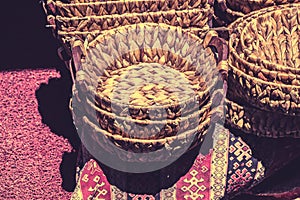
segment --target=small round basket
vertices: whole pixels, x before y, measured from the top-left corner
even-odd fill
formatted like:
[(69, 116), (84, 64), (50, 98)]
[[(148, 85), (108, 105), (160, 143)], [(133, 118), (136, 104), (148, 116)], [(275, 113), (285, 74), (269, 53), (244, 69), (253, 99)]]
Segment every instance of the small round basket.
[[(201, 144), (211, 124), (212, 117), (216, 115), (217, 108), (225, 93), (223, 87), (224, 77), (227, 71), (226, 65), (227, 51), (225, 41), (217, 37), (216, 32), (209, 32), (204, 40), (181, 28), (165, 24), (147, 23), (134, 24), (106, 31), (98, 36), (95, 40), (87, 44), (80, 41), (74, 41), (72, 45), (73, 58), (76, 70), (76, 80), (73, 91), (73, 95), (71, 108), (76, 126), (80, 127), (78, 131), (83, 141), (91, 141), (95, 143), (94, 148), (100, 147), (106, 151), (113, 154), (123, 161), (140, 162), (164, 161), (169, 159), (171, 155), (175, 157)], [(217, 56), (209, 46), (214, 46), (218, 53)], [(89, 149), (89, 145), (83, 144)], [(149, 155), (144, 153), (154, 153)]]
[(229, 77), (229, 81), (235, 84), (229, 84), (232, 86), (236, 96), (243, 99), (252, 106), (263, 110), (270, 111), (292, 116), (300, 114), (300, 73), (299, 69), (300, 65), (299, 51), (300, 53), (299, 38), (299, 33), (300, 3), (296, 3), (271, 7), (256, 11), (241, 18), (236, 21), (229, 27), (232, 31), (229, 43), (230, 52), (229, 59), (229, 64), (230, 70)]

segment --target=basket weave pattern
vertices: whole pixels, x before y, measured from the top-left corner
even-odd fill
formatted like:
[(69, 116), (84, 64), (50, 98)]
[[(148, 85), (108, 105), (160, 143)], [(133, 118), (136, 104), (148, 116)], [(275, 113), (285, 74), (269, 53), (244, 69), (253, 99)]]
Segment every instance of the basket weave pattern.
[(188, 27), (200, 28), (204, 27), (208, 22), (208, 18), (205, 13), (198, 9), (193, 10), (179, 11), (164, 11), (148, 13), (140, 13), (117, 15), (109, 15), (99, 16), (81, 17), (83, 18), (77, 17), (69, 18), (57, 16), (56, 19), (60, 30), (64, 32), (77, 31), (84, 32), (88, 31), (92, 32), (97, 30), (98, 31), (108, 30), (114, 28), (131, 24), (150, 22), (159, 23), (164, 23), (170, 25), (179, 26), (184, 28)]
[(230, 42), (230, 52), (229, 63), (232, 72), (229, 78), (231, 81), (236, 82), (236, 91), (251, 104), (256, 107), (266, 110), (280, 112), (284, 114), (299, 115), (300, 101), (300, 95), (299, 97), (300, 87), (299, 82), (300, 78), (299, 69), (300, 63), (299, 52), (300, 48), (299, 43), (300, 4), (293, 4), (277, 7), (272, 7), (258, 11), (238, 20), (230, 26), (233, 31)]
[(108, 1), (72, 1), (64, 2), (60, 1), (48, 0), (45, 6), (45, 11), (48, 16), (48, 23), (53, 27), (54, 33), (60, 41), (70, 47), (70, 42), (75, 38), (79, 38), (83, 40), (88, 39), (89, 42), (93, 40), (99, 34), (103, 31), (112, 29), (121, 26), (139, 23), (151, 22), (158, 23), (165, 23), (171, 25), (183, 27), (202, 38), (207, 31), (208, 27), (211, 23), (213, 14), (213, 2), (210, 0), (200, 0), (202, 1), (192, 0), (186, 1), (178, 0), (156, 1), (152, 0), (148, 1), (144, 0)]
[(266, 8), (278, 5), (282, 5), (300, 2), (299, 0), (245, 0), (241, 1), (237, 0), (217, 0), (216, 4), (219, 10), (217, 12), (216, 10), (217, 20), (219, 25), (224, 24), (222, 25), (226, 24), (229, 25), (230, 24), (237, 19), (237, 18), (242, 17), (254, 11), (261, 10), (265, 8)]
[[(53, 28), (55, 35), (65, 46), (72, 59), (76, 75), (76, 82), (73, 89), (74, 96), (70, 108), (82, 139), (86, 138), (105, 150), (118, 156), (121, 160), (145, 161), (134, 158), (128, 158), (128, 153), (121, 153), (114, 150), (118, 147), (124, 150), (139, 153), (158, 151), (164, 148), (171, 150), (171, 154), (181, 154), (187, 144), (189, 149), (201, 144), (211, 122), (211, 117), (219, 114), (212, 104), (215, 99), (223, 99), (224, 88), (215, 88), (216, 85), (220, 86), (227, 71), (227, 66), (223, 61), (227, 55), (227, 49), (225, 44), (222, 40), (218, 40), (216, 34), (209, 34), (208, 29), (211, 24), (213, 13), (213, 0), (191, 0), (185, 1), (181, 0), (153, 1), (155, 0), (95, 1), (82, 0), (64, 1), (47, 0), (45, 8), (49, 23)], [(123, 74), (131, 68), (142, 65), (144, 69), (149, 65), (158, 64), (165, 67), (164, 73), (174, 74), (169, 69), (177, 71), (181, 78), (190, 83), (193, 95), (188, 94), (186, 88), (181, 88), (177, 95), (172, 96), (172, 91), (167, 87), (155, 84), (155, 86), (143, 85), (142, 89), (130, 96), (130, 106), (125, 111), (122, 102), (122, 95), (112, 89)], [(115, 44), (105, 44), (107, 38), (111, 38), (120, 33), (125, 33), (133, 29), (140, 35), (115, 40)], [(178, 42), (183, 34), (195, 39), (196, 44), (190, 43)], [(161, 156), (151, 158), (147, 161), (162, 161), (170, 156), (162, 154)], [(147, 77), (147, 70), (137, 75), (135, 82), (144, 81), (141, 77)], [(174, 81), (169, 81), (167, 74), (158, 76), (167, 84), (174, 85)], [(184, 58), (190, 56), (202, 62), (190, 63)], [(130, 90), (131, 82), (127, 81), (123, 86), (123, 92)], [(176, 33), (165, 38), (158, 31)], [(168, 45), (170, 49), (176, 49), (173, 53), (161, 50)], [(208, 45), (216, 46), (219, 55), (216, 55)], [(142, 130), (127, 124), (135, 124), (146, 127)], [(157, 33), (148, 31), (154, 27), (158, 28)], [(148, 98), (144, 101), (139, 98), (144, 95)], [(195, 52), (195, 46), (203, 46)], [(119, 52), (126, 52), (121, 56), (116, 56)], [(83, 106), (73, 106), (83, 102)], [(106, 63), (113, 58), (113, 62)], [(136, 48), (138, 51), (129, 51)], [(219, 73), (223, 72), (223, 78)]]
[[(202, 45), (204, 41), (192, 34), (186, 33), (195, 39), (195, 43), (180, 43), (180, 36), (184, 31), (176, 27), (160, 24), (161, 25), (154, 24), (139, 24), (120, 27), (115, 30), (109, 30), (99, 36), (89, 44), (86, 51), (82, 50), (83, 56), (82, 60), (76, 62), (81, 70), (77, 72), (77, 83), (74, 92), (78, 94), (78, 101), (85, 101), (87, 106), (82, 108), (87, 115), (78, 118), (84, 118), (84, 122), (83, 126), (91, 130), (91, 135), (96, 141), (101, 140), (98, 145), (105, 147), (107, 142), (103, 142), (99, 137), (103, 135), (111, 140), (114, 145), (133, 152), (149, 152), (158, 150), (162, 148), (167, 144), (171, 146), (170, 148), (179, 149), (190, 142), (192, 142), (191, 148), (201, 143), (210, 124), (211, 116), (211, 103), (213, 98), (211, 92), (222, 93), (223, 88), (212, 90), (212, 86), (208, 87), (204, 83), (216, 85), (218, 82), (222, 81), (218, 75), (219, 71), (216, 65), (215, 56), (210, 48), (197, 49), (199, 54), (191, 55), (190, 53), (195, 46)], [(190, 107), (189, 98), (182, 102), (178, 101), (168, 101), (168, 96), (158, 101), (162, 104), (156, 106), (152, 104), (155, 101), (144, 102), (138, 100), (144, 95), (137, 95), (137, 99), (133, 99), (127, 111), (122, 110), (123, 107), (116, 97), (110, 99), (111, 91), (110, 82), (116, 81), (120, 76), (120, 72), (125, 71), (136, 65), (144, 67), (150, 66), (152, 70), (156, 69), (154, 63), (169, 67), (175, 70), (188, 80), (190, 79), (193, 88), (200, 98), (196, 99), (199, 103), (197, 107)], [(108, 48), (104, 47), (109, 45), (105, 43), (110, 37), (114, 38), (117, 33), (124, 35), (133, 28), (137, 34), (131, 39), (125, 38), (116, 40), (117, 44)], [(113, 51), (122, 51), (117, 48), (142, 49), (150, 49), (147, 51), (134, 51), (121, 57), (113, 56)], [(169, 45), (169, 48), (175, 47), (174, 51), (186, 51), (181, 53), (182, 59), (175, 59), (175, 55), (170, 52), (161, 51), (163, 45)], [(177, 34), (177, 41), (175, 42), (176, 37), (164, 38), (156, 35), (159, 31), (163, 31)], [(184, 56), (194, 56), (200, 59), (201, 63), (196, 62), (191, 65), (184, 60)], [(144, 88), (145, 96), (151, 94), (148, 100), (150, 100), (154, 94), (149, 93), (150, 89), (159, 89), (147, 84)], [(114, 62), (110, 63), (101, 63), (106, 55), (109, 55), (116, 58)], [(163, 115), (155, 114), (152, 119), (146, 114), (160, 110), (168, 111)], [(148, 126), (141, 131), (140, 128), (128, 127), (128, 124), (136, 124)], [(131, 83), (125, 81), (123, 86), (125, 91), (131, 86)], [(159, 77), (167, 83), (167, 76), (164, 77), (162, 72)], [(107, 69), (96, 68), (93, 66), (105, 66), (109, 64)], [(165, 94), (155, 97), (156, 100), (165, 95), (172, 95), (166, 92)], [(196, 72), (201, 74), (200, 78), (194, 79)], [(129, 159), (124, 155), (119, 155), (120, 159), (124, 158)], [(90, 96), (81, 96), (89, 91)], [(172, 71), (166, 69), (164, 73), (172, 73)], [(165, 92), (163, 86), (158, 92)], [(210, 96), (208, 99), (207, 88), (209, 88)], [(138, 77), (146, 77), (148, 76), (139, 74)], [(185, 95), (185, 89), (179, 94)], [(116, 107), (116, 112), (113, 112), (112, 107)], [(96, 109), (97, 117), (93, 114)], [(77, 118), (79, 113), (74, 112)], [(136, 48), (132, 48), (132, 45), (136, 45)], [(106, 95), (102, 94), (107, 90)], [(114, 99), (114, 104), (110, 101)], [(159, 158), (161, 162), (164, 158)], [(96, 65), (92, 64), (95, 60)], [(146, 108), (151, 105), (154, 107)], [(184, 108), (185, 112), (180, 111)], [(130, 117), (127, 115), (129, 110)], [(141, 63), (145, 63), (142, 65), (137, 65)]]
[(100, 1), (80, 3), (79, 2), (73, 3), (63, 3), (59, 1), (53, 3), (56, 8), (56, 15), (67, 17), (76, 17), (95, 16), (114, 15), (116, 14), (121, 15), (127, 13), (134, 13), (155, 12), (159, 11), (182, 10), (188, 10), (197, 8), (202, 7), (204, 8), (208, 1), (197, 1), (191, 0), (187, 1), (177, 0), (169, 0), (165, 1), (159, 0), (160, 1), (154, 0), (130, 0), (128, 1)]
[(300, 45), (299, 46), (300, 32), (299, 26), (300, 20), (300, 3), (292, 3), (284, 5), (270, 7), (255, 11), (238, 19), (229, 26), (231, 32), (229, 44), (230, 52), (228, 61), (229, 65), (228, 90), (226, 108), (226, 121), (229, 126), (234, 128), (243, 130), (243, 132), (266, 137), (290, 137), (299, 138), (300, 134), (299, 119), (300, 95), (300, 59), (299, 55)]
[(234, 0), (225, 0), (227, 3), (228, 7), (229, 7), (233, 10), (237, 11), (241, 11), (246, 14), (251, 12), (257, 10), (272, 6), (277, 5), (286, 4), (295, 2), (299, 2), (299, 0), (246, 0), (242, 1)]

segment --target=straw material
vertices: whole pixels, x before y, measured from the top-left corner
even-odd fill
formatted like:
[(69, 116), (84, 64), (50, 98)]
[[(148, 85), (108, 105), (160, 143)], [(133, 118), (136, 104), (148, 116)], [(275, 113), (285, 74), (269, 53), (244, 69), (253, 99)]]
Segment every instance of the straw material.
[[(84, 122), (82, 125), (83, 128), (81, 134), (93, 141), (94, 141), (96, 145), (89, 146), (92, 148), (96, 148), (95, 151), (99, 151), (108, 152), (122, 160), (128, 162), (162, 162), (167, 161), (170, 155), (174, 156), (178, 155), (179, 157), (183, 152), (186, 146), (190, 144), (189, 148), (185, 150), (190, 150), (201, 144), (207, 131), (209, 124), (209, 118), (195, 129), (187, 132), (183, 134), (165, 138), (152, 140), (147, 139), (143, 139), (125, 138), (119, 135), (115, 135), (103, 130), (96, 124), (90, 121), (87, 117), (83, 117)], [(130, 157), (127, 151), (137, 153), (141, 153), (156, 152), (156, 156), (138, 157)], [(167, 144), (169, 152), (168, 154), (162, 150)], [(126, 151), (116, 151), (116, 147), (119, 147)], [(72, 114), (76, 115), (76, 111)], [(77, 122), (80, 123), (81, 120)]]
[(299, 70), (300, 64), (299, 49), (300, 51), (299, 41), (300, 3), (271, 7), (254, 12), (244, 17), (239, 19), (230, 26), (232, 31), (229, 44), (230, 48), (229, 65), (231, 69), (232, 73), (230, 73), (229, 80), (235, 82), (232, 85), (241, 96), (254, 106), (269, 111), (277, 111), (287, 115), (299, 115), (300, 101), (300, 75)]
[(52, 27), (54, 34), (65, 46), (67, 52), (69, 53), (69, 42), (77, 38), (84, 40), (89, 36), (88, 41), (92, 40), (91, 37), (100, 34), (103, 30), (107, 30), (121, 26), (126, 25), (147, 22), (164, 23), (185, 28), (200, 37), (202, 37), (204, 32), (212, 22), (213, 10), (213, 0), (190, 0), (186, 1), (180, 0), (169, 0), (165, 1), (161, 0), (151, 0), (99, 1), (66, 1), (44, 0), (44, 10), (47, 15), (48, 27)]
[[(99, 30), (94, 30), (92, 31), (72, 31), (68, 32), (64, 31), (58, 31), (58, 36), (63, 43), (68, 43), (71, 41), (75, 39), (78, 39), (83, 41), (87, 40), (88, 44), (89, 43), (96, 39), (97, 36), (103, 32)], [(200, 38), (202, 38), (203, 39), (209, 30), (209, 26), (207, 25), (203, 26), (205, 27), (199, 28), (193, 28), (195, 27), (188, 28), (184, 28), (184, 30), (185, 32), (189, 32), (194, 34)]]
[(149, 22), (160, 23), (164, 23), (169, 25), (178, 26), (185, 28), (189, 28), (193, 27), (196, 28), (201, 28), (205, 26), (208, 22), (208, 13), (200, 9), (192, 9), (194, 10), (176, 11), (162, 11), (156, 12), (138, 13), (134, 13), (119, 15), (88, 16), (84, 17), (74, 17), (70, 18), (58, 16), (56, 18), (58, 26), (60, 31), (68, 32), (73, 31), (81, 31), (81, 32), (98, 30), (99, 31), (107, 30), (121, 26), (132, 24)]
[(198, 8), (205, 8), (209, 3), (205, 0), (199, 1), (191, 0), (187, 1), (183, 0), (166, 0), (168, 1), (162, 0), (129, 0), (125, 1), (100, 1), (80, 3), (65, 3), (58, 1), (52, 3), (56, 10), (55, 15), (59, 15), (65, 17), (77, 17), (94, 16), (113, 15), (117, 14), (121, 15), (127, 13), (134, 13), (155, 12), (159, 11), (182, 10), (188, 10)]
[(226, 99), (226, 122), (230, 127), (242, 130), (244, 133), (253, 134), (259, 136), (277, 138), (283, 137), (287, 137), (300, 138), (300, 118), (296, 116), (288, 116), (281, 114), (277, 112), (269, 112), (253, 107), (242, 102), (242, 104), (234, 103), (236, 102)]
[(237, 18), (242, 17), (246, 14), (262, 9), (273, 6), (300, 2), (299, 0), (242, 0), (244, 1), (236, 0), (217, 0), (216, 6), (219, 10), (215, 11), (217, 18), (218, 24), (228, 25), (229, 24), (236, 20)]
[(202, 124), (208, 117), (210, 119), (211, 101), (205, 104), (200, 110), (193, 113), (189, 113), (184, 116), (176, 118), (172, 120), (168, 119), (163, 120), (157, 120), (147, 119), (145, 120), (135, 119), (129, 115), (125, 116), (120, 116), (115, 113), (111, 113), (103, 110), (96, 106), (91, 100), (87, 99), (83, 99), (89, 107), (84, 108), (86, 112), (93, 114), (86, 116), (89, 118), (94, 114), (90, 112), (96, 112), (98, 121), (101, 128), (112, 134), (116, 134), (126, 138), (158, 139), (160, 139), (177, 135), (185, 134), (185, 132), (195, 128), (200, 124)]
[[(100, 146), (112, 153), (116, 146), (128, 151), (137, 152), (146, 152), (155, 151), (165, 147), (174, 149), (174, 153), (188, 144), (192, 144), (191, 148), (201, 143), (210, 124), (211, 116), (216, 112), (212, 104), (218, 93), (224, 94), (223, 88), (212, 88), (209, 84), (217, 85), (223, 81), (218, 74), (224, 69), (222, 61), (218, 66), (215, 55), (210, 48), (205, 47), (215, 38), (214, 33), (207, 34), (206, 40), (202, 40), (191, 33), (186, 33), (180, 28), (163, 24), (148, 23), (124, 26), (103, 32), (94, 40), (87, 44), (80, 41), (73, 42), (73, 56), (77, 72), (76, 85), (73, 92), (78, 102), (84, 102), (85, 106), (73, 108), (74, 121), (89, 130), (89, 136)], [(157, 84), (142, 84), (136, 92), (132, 87), (132, 82), (125, 80), (118, 88), (114, 82), (119, 83), (122, 73), (132, 74), (137, 73), (135, 84), (147, 82), (148, 73), (156, 73), (159, 81), (166, 84), (175, 84), (173, 74), (178, 73), (190, 83), (193, 94), (186, 93), (187, 90), (180, 81), (177, 77), (180, 86), (174, 87), (179, 89), (177, 98), (171, 98), (172, 92), (165, 86)], [(122, 92), (131, 91), (129, 107), (125, 111), (122, 102), (123, 95), (115, 92), (116, 97), (111, 95), (116, 87)], [(197, 107), (188, 108), (195, 100), (192, 96), (196, 94)], [(145, 125), (145, 128), (127, 126), (130, 124)], [(193, 38), (193, 43), (187, 43), (184, 37)], [(175, 53), (161, 51), (163, 49), (173, 49)], [(128, 159), (126, 153), (118, 156), (122, 159)], [(223, 52), (219, 52), (219, 62), (223, 59)], [(166, 154), (164, 158), (152, 158), (161, 161), (168, 158)], [(160, 115), (159, 110), (166, 110), (165, 115)], [(186, 59), (188, 57), (195, 63), (188, 63)], [(118, 52), (130, 52), (123, 54), (118, 57)], [(107, 143), (104, 138), (108, 138), (112, 142)], [(108, 43), (112, 39), (116, 44)], [(203, 45), (203, 49), (194, 49)], [(163, 72), (157, 73), (156, 68)], [(129, 34), (133, 29), (135, 34)], [(175, 55), (182, 55), (180, 59)], [(130, 73), (130, 69), (136, 70)], [(169, 36), (166, 39), (163, 35)], [(149, 113), (156, 113), (151, 116)], [(161, 70), (161, 66), (166, 69)], [(185, 108), (185, 112), (180, 111)], [(115, 107), (116, 111), (111, 109)]]
[(299, 0), (242, 0), (244, 1), (236, 0), (223, 0), (227, 3), (228, 7), (235, 11), (241, 11), (241, 12), (246, 14), (251, 12), (257, 10), (272, 6), (276, 5), (287, 4), (295, 2), (299, 2)]
[[(101, 80), (106, 78), (105, 76), (99, 77), (101, 81), (98, 85), (96, 97), (100, 107), (108, 111), (112, 111), (104, 105), (108, 104), (114, 107), (114, 111), (122, 115), (122, 106), (123, 106), (129, 103), (129, 111), (132, 117), (136, 119), (149, 119), (149, 112), (162, 109), (170, 111), (166, 113), (156, 114), (155, 119), (167, 118), (172, 119), (183, 114), (181, 111), (183, 109), (189, 112), (196, 110), (203, 102), (207, 100), (211, 88), (207, 89), (206, 84), (216, 85), (218, 77), (215, 71), (215, 77), (208, 77), (207, 83), (201, 76), (195, 77), (195, 71), (185, 71), (181, 72), (166, 66), (144, 63), (139, 65), (134, 65), (120, 70), (116, 70), (111, 73), (112, 78), (108, 78), (105, 81)], [(117, 74), (113, 72), (123, 71), (125, 74)], [(128, 99), (124, 100), (124, 96), (128, 96)], [(199, 104), (193, 104), (193, 102), (199, 102)], [(128, 75), (131, 73), (135, 73), (132, 75)], [(190, 75), (186, 77), (188, 73)], [(133, 94), (132, 91), (136, 91)], [(114, 103), (111, 102), (113, 99)]]

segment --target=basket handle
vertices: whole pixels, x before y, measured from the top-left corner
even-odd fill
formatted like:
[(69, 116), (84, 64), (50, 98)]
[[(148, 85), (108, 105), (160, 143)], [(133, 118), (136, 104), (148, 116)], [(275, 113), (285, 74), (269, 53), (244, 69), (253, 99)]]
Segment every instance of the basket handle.
[(229, 8), (228, 7), (226, 1), (227, 0), (217, 0), (217, 3), (222, 12), (226, 13), (234, 17), (243, 17), (245, 14), (241, 12), (235, 11)]
[(82, 48), (83, 50), (82, 43), (83, 42), (76, 40), (78, 41), (75, 41), (71, 44), (72, 48), (72, 56), (75, 68), (75, 70), (76, 72), (80, 70), (82, 70), (81, 59), (82, 55), (84, 54)]
[(213, 97), (213, 101), (217, 103), (217, 106), (213, 108), (211, 115), (212, 119), (211, 117), (212, 122), (218, 122), (223, 120), (225, 116), (224, 111), (225, 113), (224, 104), (227, 92), (228, 63), (228, 56), (229, 48), (227, 43), (224, 39), (219, 37), (216, 31), (212, 30), (205, 35), (204, 42), (203, 41), (204, 47), (214, 47), (216, 50), (218, 55), (217, 58), (217, 63), (218, 61), (217, 67), (220, 73), (219, 77), (220, 81), (224, 81), (223, 82), (222, 88), (217, 89), (214, 94)]
[(216, 31), (209, 31), (206, 35), (203, 43), (205, 48), (206, 47), (214, 47), (216, 50), (218, 55), (217, 58), (218, 66), (217, 64), (218, 69), (222, 76), (223, 80), (227, 80), (228, 72), (228, 61), (227, 63), (229, 48), (227, 42), (222, 38), (219, 37)]

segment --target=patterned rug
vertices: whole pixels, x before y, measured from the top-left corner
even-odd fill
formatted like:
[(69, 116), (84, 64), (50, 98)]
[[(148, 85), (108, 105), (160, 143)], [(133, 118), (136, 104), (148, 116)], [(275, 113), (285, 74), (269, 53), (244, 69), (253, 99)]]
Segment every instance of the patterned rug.
[(197, 200), (201, 199), (206, 200), (217, 200), (227, 196), (227, 195), (237, 193), (241, 191), (245, 188), (249, 188), (259, 182), (264, 175), (264, 168), (260, 162), (252, 156), (251, 148), (240, 138), (236, 137), (224, 128), (218, 127), (215, 132), (216, 133), (213, 150), (206, 156), (198, 155), (188, 173), (181, 177), (177, 183), (168, 189), (162, 189), (157, 195), (135, 194), (127, 193), (110, 184), (106, 176), (101, 168), (96, 161), (92, 159), (86, 163), (81, 171), (78, 179), (78, 183), (71, 199), (74, 200), (97, 199), (130, 200), (165, 200), (186, 199)]

